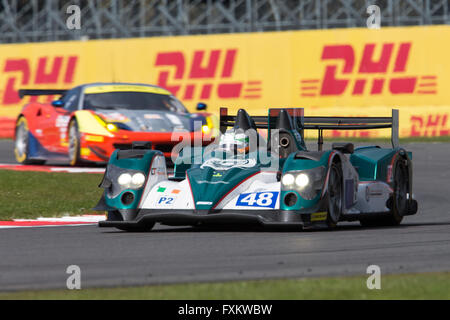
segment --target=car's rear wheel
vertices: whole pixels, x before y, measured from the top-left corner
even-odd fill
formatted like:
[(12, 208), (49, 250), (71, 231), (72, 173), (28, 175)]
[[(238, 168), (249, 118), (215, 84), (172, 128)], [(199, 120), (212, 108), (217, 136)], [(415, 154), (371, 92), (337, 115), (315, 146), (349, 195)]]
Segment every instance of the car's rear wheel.
[(16, 161), (22, 164), (44, 164), (45, 160), (30, 159), (29, 152), (29, 133), (28, 124), (26, 118), (22, 116), (18, 120), (16, 124), (15, 133), (15, 143), (14, 152)]
[(391, 200), (391, 211), (389, 215), (378, 218), (368, 219), (364, 219), (360, 221), (361, 225), (369, 227), (376, 226), (395, 226), (400, 224), (402, 220), (404, 215), (408, 209), (408, 197), (407, 197), (409, 186), (408, 169), (403, 159), (399, 159), (401, 160), (396, 161), (394, 168), (394, 182), (393, 187), (394, 191)]
[(70, 164), (71, 166), (75, 166), (80, 165), (83, 163), (80, 156), (80, 152), (81, 148), (80, 144), (80, 135), (77, 122), (75, 119), (70, 122), (69, 127), (69, 132), (68, 136), (69, 142), (68, 152)]
[(403, 219), (404, 216), (407, 211), (408, 207), (408, 192), (409, 186), (408, 169), (403, 159), (397, 161), (396, 166), (394, 173), (394, 185), (393, 204), (391, 212), (391, 216), (389, 216), (387, 220), (387, 224), (392, 225), (399, 225)]
[(333, 163), (330, 168), (327, 193), (328, 191), (328, 206), (327, 219), (326, 221), (329, 228), (331, 229), (335, 228), (340, 218), (342, 213), (343, 203), (342, 170), (340, 163)]

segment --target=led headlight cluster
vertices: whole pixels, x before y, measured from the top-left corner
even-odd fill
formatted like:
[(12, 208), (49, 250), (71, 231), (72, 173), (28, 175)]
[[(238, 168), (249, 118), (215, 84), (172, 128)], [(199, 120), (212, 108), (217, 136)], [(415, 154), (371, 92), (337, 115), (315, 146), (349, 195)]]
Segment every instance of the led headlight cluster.
[(118, 177), (117, 181), (120, 186), (126, 188), (133, 188), (137, 189), (141, 187), (142, 187), (145, 182), (146, 178), (144, 174), (143, 174), (139, 172), (138, 173), (134, 173), (133, 175), (129, 173), (123, 173)]
[(298, 171), (290, 171), (284, 174), (281, 180), (282, 190), (288, 191), (289, 190), (294, 190), (298, 192), (303, 199), (310, 200), (314, 199), (317, 195), (318, 190), (322, 189), (323, 181), (326, 172), (325, 167), (321, 166), (316, 168)]

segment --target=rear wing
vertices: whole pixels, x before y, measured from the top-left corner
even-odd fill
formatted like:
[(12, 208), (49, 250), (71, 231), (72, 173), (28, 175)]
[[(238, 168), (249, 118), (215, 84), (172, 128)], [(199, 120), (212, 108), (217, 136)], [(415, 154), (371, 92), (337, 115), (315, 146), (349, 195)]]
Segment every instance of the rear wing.
[(399, 113), (398, 109), (392, 109), (392, 117), (304, 117), (304, 124), (303, 129), (315, 129), (319, 131), (318, 140), (319, 150), (321, 150), (323, 143), (323, 130), (363, 130), (380, 129), (391, 128), (391, 141), (393, 148), (399, 147)]
[(18, 93), (19, 93), (19, 96), (21, 99), (25, 96), (33, 96), (52, 95), (61, 95), (65, 94), (68, 90), (54, 89), (20, 89)]
[[(391, 128), (391, 141), (393, 148), (399, 147), (399, 111), (396, 109), (392, 109), (392, 117), (304, 117), (303, 108), (286, 108), (285, 110), (290, 114), (300, 131), (303, 138), (303, 130), (318, 130), (318, 149), (322, 151), (323, 139), (323, 130), (366, 130)], [(275, 129), (276, 117), (280, 109), (269, 109), (269, 116), (251, 116), (255, 124), (258, 129)], [(228, 108), (220, 108), (220, 130), (223, 134), (228, 127), (232, 127), (236, 119), (236, 116), (228, 115)]]
[[(269, 110), (269, 116), (251, 116), (251, 117), (255, 123), (257, 129), (274, 129), (276, 124), (276, 119), (279, 115), (279, 111), (283, 109), (288, 112), (292, 119), (297, 125), (298, 128), (303, 128), (303, 121), (304, 117), (303, 112), (303, 108), (283, 108), (277, 109), (273, 108)], [(236, 119), (236, 115), (228, 115), (228, 108), (220, 108), (220, 130), (223, 134), (225, 132), (227, 127), (230, 127), (234, 126)]]

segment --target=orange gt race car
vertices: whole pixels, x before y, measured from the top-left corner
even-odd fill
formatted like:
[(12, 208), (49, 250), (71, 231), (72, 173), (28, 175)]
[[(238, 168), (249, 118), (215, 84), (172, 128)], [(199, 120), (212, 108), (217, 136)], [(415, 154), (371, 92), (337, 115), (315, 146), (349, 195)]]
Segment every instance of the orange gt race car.
[[(87, 162), (106, 163), (115, 149), (129, 149), (134, 141), (147, 141), (152, 143), (152, 149), (162, 151), (167, 158), (171, 157), (174, 146), (186, 139), (191, 139), (189, 143), (205, 145), (210, 143), (215, 120), (211, 114), (203, 113), (189, 113), (182, 103), (167, 90), (153, 85), (118, 83), (94, 83), (79, 86), (69, 90), (39, 90), (27, 89), (19, 91), (19, 96), (60, 95), (59, 99), (49, 104), (31, 102), (25, 106), (17, 119), (15, 130), (15, 146), (14, 151), (17, 162), (25, 164), (44, 164), (47, 160), (69, 161), (71, 165), (78, 165)], [(197, 106), (198, 111), (206, 111), (206, 105), (200, 102)]]

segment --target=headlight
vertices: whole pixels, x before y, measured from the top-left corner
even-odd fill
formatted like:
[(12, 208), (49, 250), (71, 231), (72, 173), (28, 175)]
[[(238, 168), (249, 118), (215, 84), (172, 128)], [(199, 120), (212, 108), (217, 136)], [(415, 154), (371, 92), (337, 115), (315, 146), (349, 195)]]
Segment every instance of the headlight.
[(284, 185), (288, 186), (293, 184), (295, 180), (295, 177), (291, 174), (285, 174), (282, 179), (282, 181), (283, 185)]
[(316, 197), (318, 192), (323, 186), (323, 182), (326, 172), (325, 167), (322, 166), (311, 169), (302, 170), (296, 171), (291, 171), (283, 175), (281, 182), (282, 186), (282, 190), (289, 191), (294, 190), (298, 192), (302, 198), (307, 200), (311, 200)]
[(118, 178), (118, 184), (124, 187), (128, 187), (130, 184), (132, 180), (132, 176), (128, 173), (122, 173)]
[(119, 129), (117, 125), (112, 123), (107, 123), (106, 126), (107, 130), (109, 130), (111, 132), (117, 132)]
[(132, 176), (131, 183), (133, 187), (138, 188), (142, 187), (145, 182), (146, 179), (144, 174), (140, 173), (137, 173)]
[(295, 182), (296, 184), (299, 188), (303, 188), (305, 187), (309, 184), (310, 180), (307, 174), (301, 173), (295, 178)]
[(203, 125), (202, 127), (202, 131), (204, 134), (208, 134), (210, 132), (211, 128), (207, 125)]
[(143, 174), (139, 172), (132, 175), (129, 173), (123, 173), (118, 177), (117, 181), (119, 185), (123, 188), (130, 188), (137, 189), (141, 187), (142, 187), (145, 182), (146, 178), (144, 174)]

